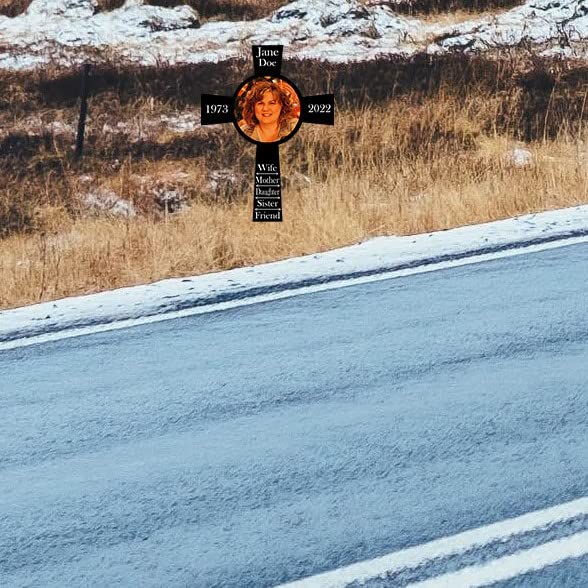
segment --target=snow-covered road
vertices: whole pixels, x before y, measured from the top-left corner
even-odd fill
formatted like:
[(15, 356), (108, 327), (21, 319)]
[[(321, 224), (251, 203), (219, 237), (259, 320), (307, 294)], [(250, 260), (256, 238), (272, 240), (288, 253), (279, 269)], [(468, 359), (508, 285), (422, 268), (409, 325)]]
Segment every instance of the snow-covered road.
[[(588, 495), (588, 334), (587, 303), (588, 243), (333, 290), (208, 314), (3, 351), (0, 356), (0, 573), (3, 586), (240, 586), (270, 586), (331, 570), (583, 497)], [(477, 566), (544, 545), (577, 546), (588, 528), (588, 517), (582, 514), (512, 539), (412, 570), (399, 570), (382, 585), (401, 586)], [(588, 583), (588, 558), (585, 554), (516, 578), (516, 586), (578, 586)]]

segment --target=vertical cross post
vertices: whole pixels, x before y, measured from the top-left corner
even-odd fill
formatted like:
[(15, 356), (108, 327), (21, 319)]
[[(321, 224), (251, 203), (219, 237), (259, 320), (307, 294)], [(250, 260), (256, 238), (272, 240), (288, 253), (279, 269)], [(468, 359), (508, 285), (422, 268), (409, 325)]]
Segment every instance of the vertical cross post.
[(279, 150), (277, 145), (260, 143), (257, 146), (254, 179), (254, 196), (253, 221), (282, 221), (281, 181), (279, 161)]

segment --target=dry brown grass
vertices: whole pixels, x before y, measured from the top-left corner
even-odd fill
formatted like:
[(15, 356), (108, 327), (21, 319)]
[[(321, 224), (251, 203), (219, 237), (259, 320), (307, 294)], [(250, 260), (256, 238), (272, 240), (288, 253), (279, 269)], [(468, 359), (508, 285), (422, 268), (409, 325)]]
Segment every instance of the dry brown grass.
[[(419, 117), (419, 109), (406, 105), (402, 108), (377, 109), (340, 114), (336, 129), (303, 128), (298, 144), (283, 149), (283, 174), (303, 168), (314, 183), (309, 187), (294, 186), (284, 192), (284, 223), (277, 225), (251, 223), (250, 194), (243, 194), (231, 204), (211, 204), (204, 195), (193, 197), (190, 211), (165, 219), (147, 214), (137, 219), (72, 217), (67, 204), (47, 203), (32, 213), (40, 231), (30, 235), (19, 233), (0, 242), (0, 266), (3, 277), (0, 302), (3, 307), (158, 280), (165, 277), (189, 275), (252, 264), (327, 249), (381, 234), (412, 234), (582, 203), (588, 201), (588, 152), (578, 149), (578, 141), (563, 139), (530, 145), (536, 163), (528, 169), (512, 167), (504, 158), (505, 151), (516, 144), (506, 138), (477, 135), (476, 148), (470, 145), (471, 130), (456, 113), (446, 126), (455, 128), (451, 140), (431, 138), (421, 153), (402, 156), (400, 146), (411, 144), (405, 134), (412, 125), (396, 128), (397, 116)], [(161, 176), (161, 164), (144, 163), (101, 178), (123, 196), (140, 201), (140, 192), (129, 192), (130, 176), (145, 173)], [(168, 168), (194, 174), (195, 166), (206, 162), (166, 161)], [(432, 114), (420, 111), (424, 119)]]
[(125, 0), (97, 0), (97, 7), (99, 12), (113, 10), (119, 8), (124, 4)]
[(0, 15), (11, 17), (17, 16), (23, 13), (27, 9), (30, 4), (32, 0), (0, 0)]
[(441, 26), (457, 25), (474, 19), (478, 22), (484, 19), (490, 19), (500, 14), (504, 10), (501, 8), (487, 8), (489, 9), (475, 11), (464, 9), (457, 9), (446, 12), (431, 12), (418, 15), (420, 20), (428, 24), (435, 24)]
[(195, 9), (200, 16), (206, 19), (239, 20), (251, 20), (265, 17), (273, 11), (288, 3), (289, 0), (147, 0), (147, 4), (157, 5), (167, 7), (172, 7), (182, 5), (188, 5)]
[[(212, 19), (217, 20), (221, 19), (236, 20), (251, 20), (265, 17), (275, 10), (286, 4), (290, 0), (147, 0), (147, 4), (169, 7), (188, 5), (194, 8), (203, 19), (208, 20)], [(23, 13), (28, 7), (32, 0), (0, 0), (0, 15), (13, 17)], [(97, 8), (99, 12), (113, 10), (119, 8), (124, 4), (125, 0), (97, 0)]]
[[(494, 146), (455, 155), (451, 150), (430, 148), (433, 157), (391, 159), (385, 156), (385, 144), (394, 136), (385, 131), (374, 133), (384, 113), (366, 112), (339, 116), (339, 130), (302, 129), (309, 150), (301, 154), (287, 151), (293, 162), (283, 168), (286, 174), (306, 162), (313, 186), (286, 190), (284, 197), (284, 222), (280, 224), (251, 223), (251, 200), (249, 196), (233, 204), (211, 204), (200, 198), (193, 199), (190, 211), (163, 221), (147, 216), (134, 220), (107, 218), (73, 220), (63, 208), (45, 207), (45, 232), (32, 235), (15, 235), (0, 242), (0, 266), (3, 277), (0, 302), (3, 307), (147, 282), (171, 276), (184, 276), (268, 261), (328, 249), (382, 234), (412, 234), (582, 203), (588, 201), (588, 176), (586, 169), (588, 154), (578, 155), (577, 144), (563, 142), (532, 145), (537, 162), (530, 170), (508, 166), (499, 139), (485, 138)], [(316, 158), (317, 146), (331, 144), (322, 161)], [(323, 162), (341, 157), (342, 173)], [(355, 158), (357, 141), (366, 152), (363, 161)], [(556, 148), (560, 154), (557, 160), (550, 159)], [(173, 164), (181, 170), (186, 161)], [(381, 146), (381, 154), (370, 147)], [(504, 147), (513, 145), (504, 139)]]
[[(508, 64), (444, 66), (388, 63), (343, 70), (321, 67), (323, 90), (335, 89), (339, 105), (335, 128), (304, 125), (298, 136), (281, 148), (282, 174), (293, 178), (298, 171), (310, 177), (311, 185), (295, 181), (283, 191), (284, 223), (251, 223), (251, 186), (213, 195), (204, 188), (207, 168), (230, 168), (237, 174), (251, 175), (254, 152), (231, 128), (207, 128), (178, 136), (158, 125), (139, 137), (103, 133), (104, 122), (123, 121), (126, 129), (146, 129), (158, 117), (198, 112), (179, 86), (176, 97), (165, 82), (129, 80), (123, 91), (114, 91), (105, 78), (94, 87), (86, 158), (76, 163), (70, 156), (71, 138), (40, 132), (46, 122), (57, 120), (75, 127), (76, 103), (58, 100), (63, 88), (56, 84), (51, 100), (33, 84), (13, 79), (9, 82), (26, 96), (34, 96), (34, 106), (0, 107), (0, 126), (22, 121), (23, 132), (0, 139), (0, 225), (5, 238), (0, 241), (0, 307), (6, 307), (161, 279), (229, 268), (332, 248), (381, 234), (412, 234), (588, 202), (588, 136), (585, 129), (588, 83), (583, 71), (539, 69), (519, 71), (516, 77)], [(105, 188), (136, 205), (138, 217), (123, 219), (107, 214), (88, 216), (79, 195), (97, 188)], [(182, 190), (191, 208), (171, 216), (154, 205), (152, 187), (160, 182)], [(534, 155), (533, 165), (521, 169), (510, 164), (504, 154), (515, 146), (526, 146)], [(39, 118), (35, 137), (27, 134), (25, 122), (31, 117)], [(379, 79), (366, 91), (363, 79)], [(288, 69), (296, 74), (296, 64), (288, 63)], [(317, 91), (310, 83), (305, 93)]]
[(470, 18), (475, 14), (486, 12), (494, 12), (503, 11), (524, 4), (523, 0), (365, 0), (366, 4), (388, 6), (396, 12), (412, 16), (433, 15), (441, 15), (446, 14), (450, 16), (456, 12), (469, 13)]

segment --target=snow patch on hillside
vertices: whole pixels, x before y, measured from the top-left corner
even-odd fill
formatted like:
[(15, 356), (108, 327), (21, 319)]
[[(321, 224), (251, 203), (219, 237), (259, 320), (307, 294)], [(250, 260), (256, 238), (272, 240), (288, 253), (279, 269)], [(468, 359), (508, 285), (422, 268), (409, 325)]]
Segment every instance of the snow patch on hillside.
[(291, 55), (335, 62), (365, 61), (384, 56), (408, 56), (420, 52), (433, 54), (451, 51), (479, 52), (528, 43), (539, 53), (588, 59), (588, 0), (529, 0), (523, 5), (493, 17), (476, 18), (458, 25), (441, 25), (397, 15), (389, 4), (373, 0), (367, 3), (360, 0), (297, 0), (256, 21), (201, 23), (196, 12), (188, 6), (169, 8), (147, 5), (141, 0), (128, 0), (121, 8), (106, 12), (97, 12), (96, 0), (33, 0), (28, 10), (15, 18), (0, 17), (0, 69), (30, 69), (46, 64), (72, 65), (87, 61), (96, 63), (108, 59), (146, 65), (216, 62), (238, 57), (249, 58), (251, 44), (283, 44)]
[(428, 46), (428, 52), (435, 53), (451, 50), (457, 50), (469, 52), (480, 52), (493, 49), (511, 47), (523, 44), (534, 45), (541, 49), (538, 53), (588, 59), (588, 0), (530, 0), (524, 4), (491, 18), (472, 20), (440, 29), (437, 34), (443, 39)]

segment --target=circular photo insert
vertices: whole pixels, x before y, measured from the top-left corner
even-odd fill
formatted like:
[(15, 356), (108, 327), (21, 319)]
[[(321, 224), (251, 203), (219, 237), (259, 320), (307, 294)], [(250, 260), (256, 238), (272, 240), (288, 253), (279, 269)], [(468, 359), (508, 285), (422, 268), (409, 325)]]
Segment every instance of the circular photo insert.
[(266, 77), (254, 77), (247, 80), (240, 86), (235, 95), (235, 124), (239, 132), (246, 138), (255, 143), (282, 143), (290, 139), (296, 132), (300, 126), (301, 99), (298, 91), (292, 82), (280, 76), (268, 76)]

